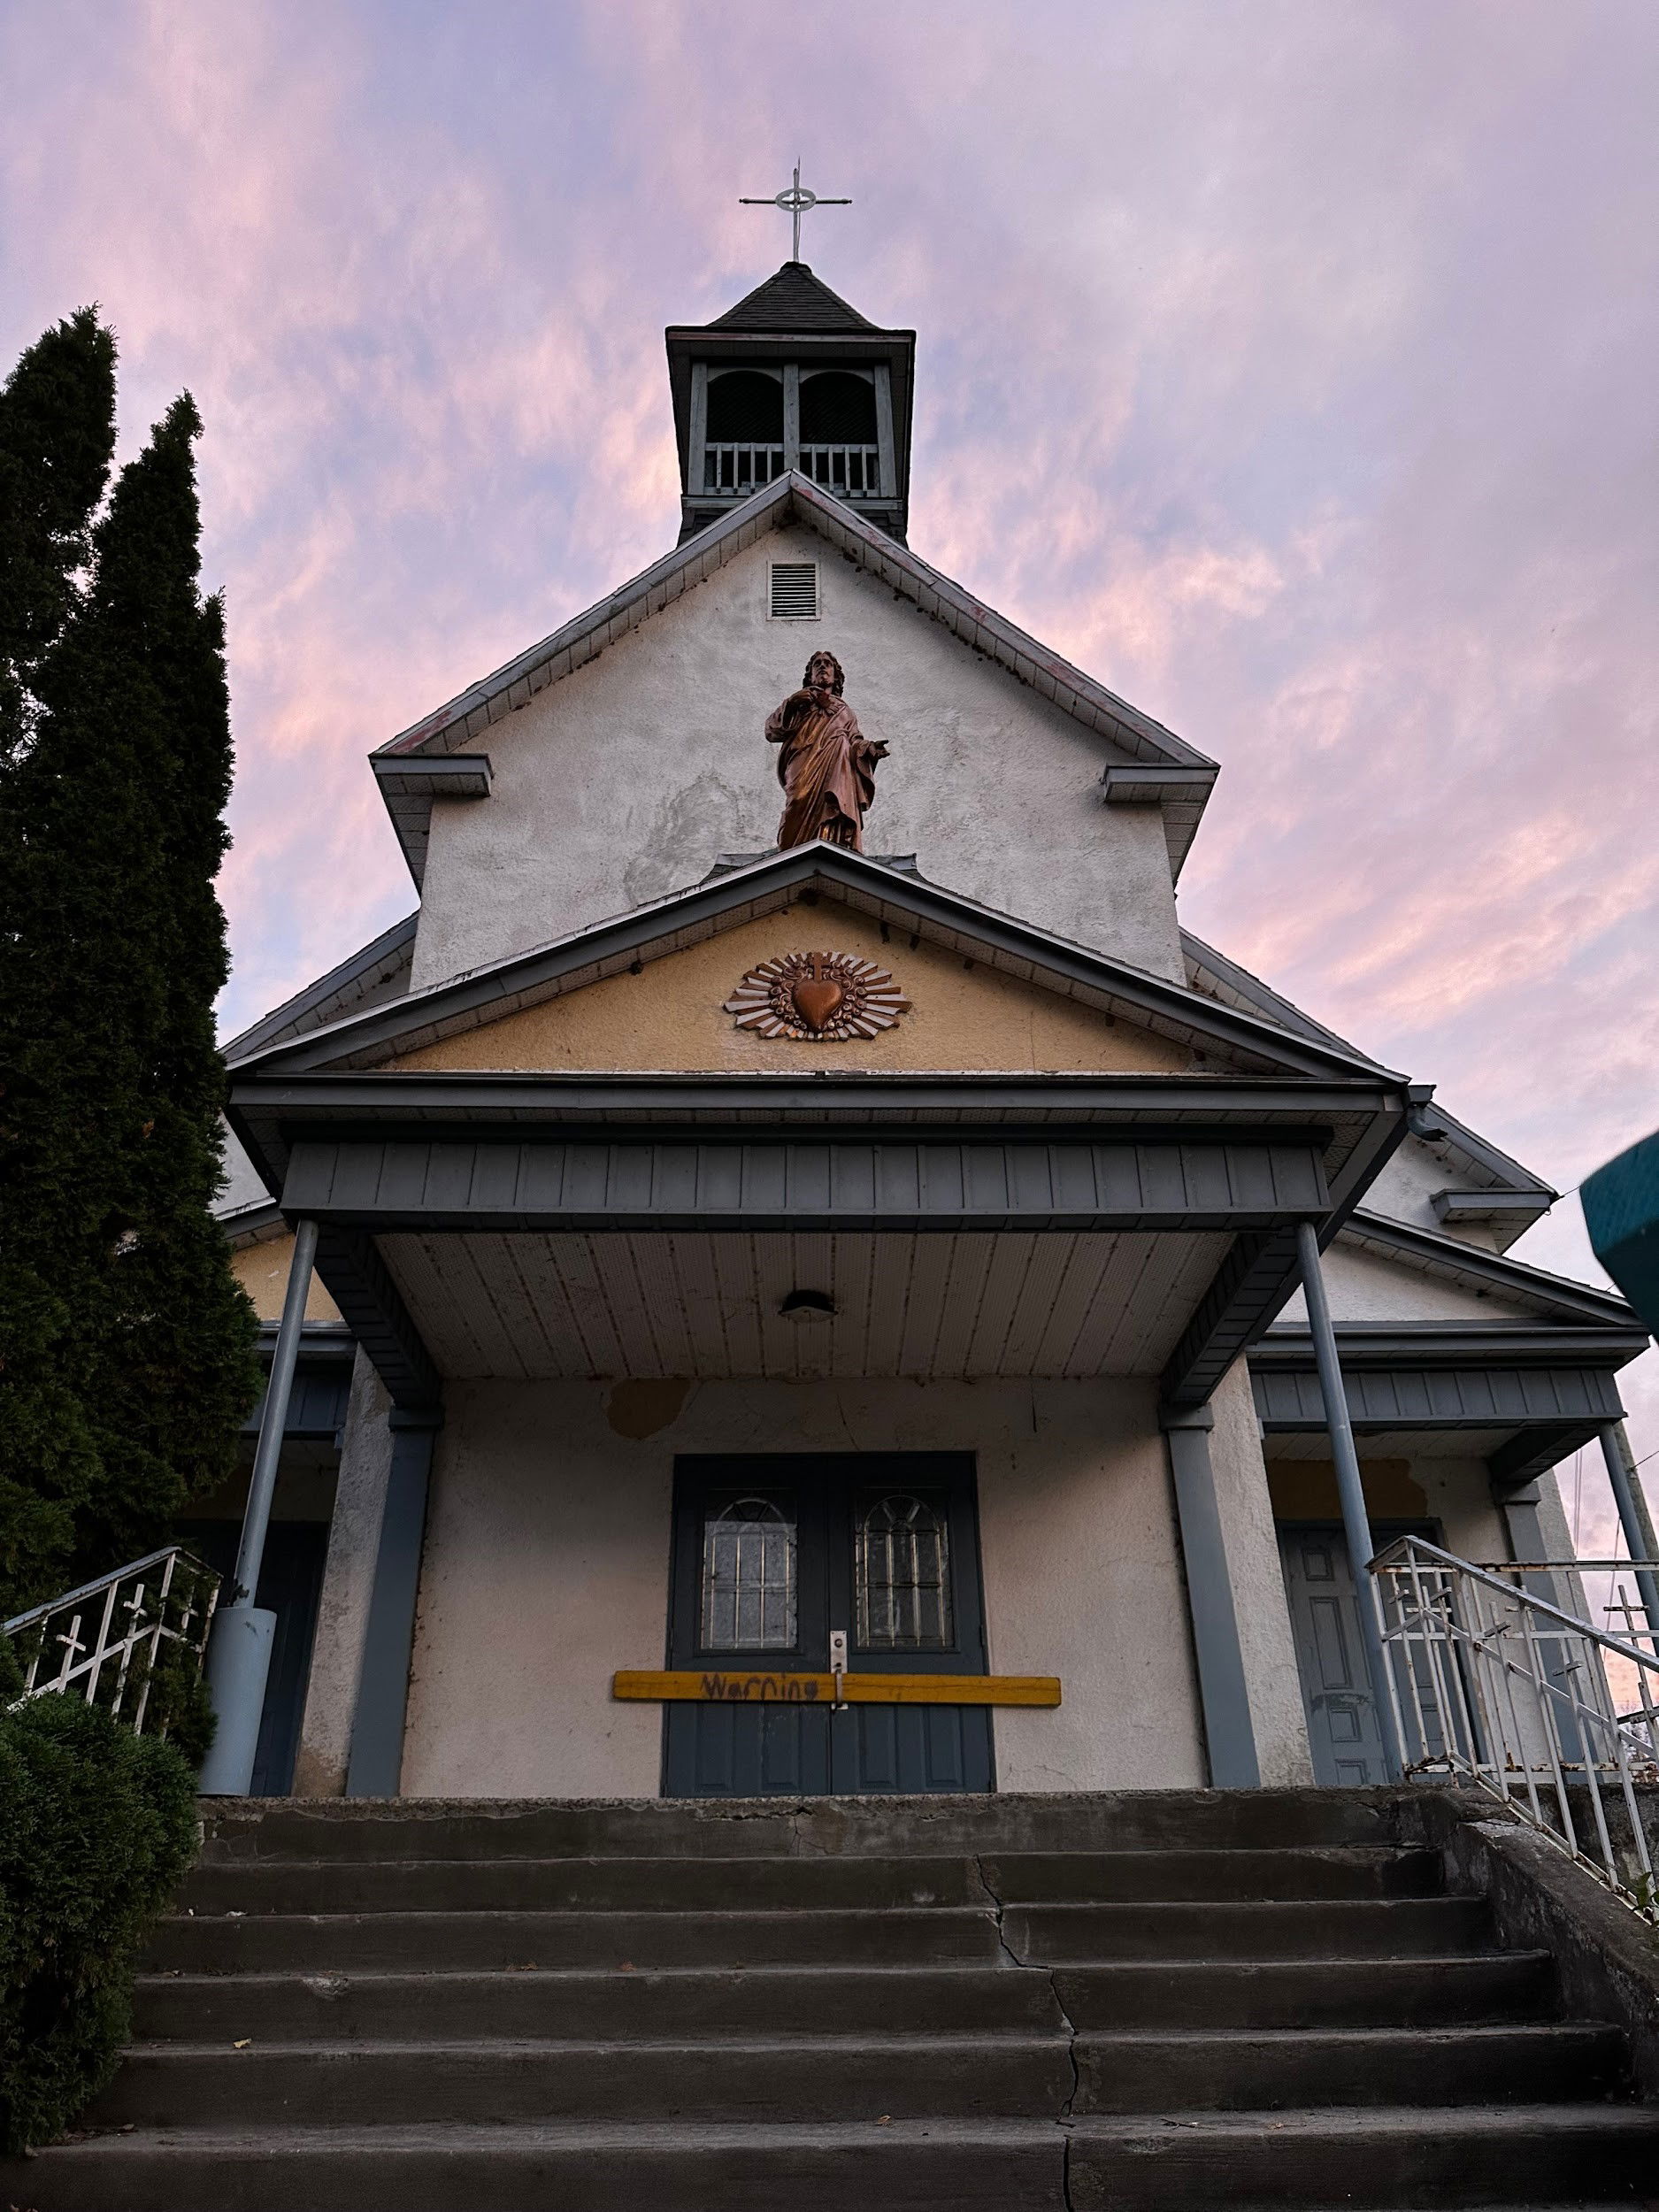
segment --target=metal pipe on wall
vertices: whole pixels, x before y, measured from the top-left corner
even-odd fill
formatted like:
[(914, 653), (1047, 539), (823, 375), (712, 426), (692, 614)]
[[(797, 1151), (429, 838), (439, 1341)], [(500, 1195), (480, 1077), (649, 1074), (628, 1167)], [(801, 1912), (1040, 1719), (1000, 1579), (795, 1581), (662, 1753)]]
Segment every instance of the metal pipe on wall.
[(1375, 1553), (1333, 1327), (1323, 1279), (1317, 1230), (1305, 1221), (1297, 1225), (1298, 1253), (1310, 1327), (1319, 1377), (1363, 1646), (1385, 1765), (1390, 1779), (1398, 1779), (1403, 1770), (1371, 1563)]

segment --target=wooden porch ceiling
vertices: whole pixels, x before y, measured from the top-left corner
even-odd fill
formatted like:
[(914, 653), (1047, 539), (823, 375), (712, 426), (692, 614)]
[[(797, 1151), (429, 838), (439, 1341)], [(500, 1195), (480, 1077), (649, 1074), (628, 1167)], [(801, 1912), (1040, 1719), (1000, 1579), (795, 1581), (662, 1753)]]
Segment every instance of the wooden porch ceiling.
[[(626, 1235), (574, 1232), (392, 1233), (375, 1241), (435, 1364), (447, 1378), (669, 1377), (769, 1379), (1157, 1376), (1229, 1246), (1225, 1233), (756, 1233), (680, 1231)], [(826, 1291), (837, 1305), (833, 1318), (796, 1323), (780, 1317), (783, 1298), (794, 1289)]]

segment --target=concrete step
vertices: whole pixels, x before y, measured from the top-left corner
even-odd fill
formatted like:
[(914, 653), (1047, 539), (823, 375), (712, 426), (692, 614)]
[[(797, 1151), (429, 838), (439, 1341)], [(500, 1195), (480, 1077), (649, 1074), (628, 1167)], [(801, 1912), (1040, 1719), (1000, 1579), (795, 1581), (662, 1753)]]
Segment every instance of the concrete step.
[(480, 2036), (595, 2038), (866, 2032), (924, 2033), (943, 2023), (950, 2031), (1059, 2032), (1065, 2025), (1048, 1972), (1004, 1962), (987, 1967), (796, 1967), (490, 1973), (432, 1972), (144, 1976), (136, 1990), (134, 2032), (141, 2039), (201, 2041), (251, 2035), (258, 2042), (373, 2039), (409, 2042)]
[(1307, 1901), (1048, 1904), (1010, 1907), (1002, 1916), (1002, 1937), (1012, 1953), (1024, 1962), (1075, 1963), (1110, 1960), (1158, 1960), (1210, 1957), (1240, 1960), (1402, 1957), (1463, 1954), (1490, 1947), (1494, 1940), (1489, 1907), (1479, 1898), (1433, 1897)]
[(1507, 2024), (1453, 2028), (1279, 2029), (1079, 2035), (1074, 2052), (1078, 2078), (1073, 2114), (1134, 2112), (1161, 2106), (1179, 2111), (1267, 2110), (1284, 2106), (1440, 2106), (1572, 2101), (1619, 2094), (1628, 2084), (1623, 2034), (1601, 2024)]
[(1298, 2212), (1448, 2212), (1478, 2207), (1585, 2211), (1648, 2199), (1659, 2147), (1659, 2116), (1649, 2108), (1578, 2107), (1237, 2114), (1177, 2123), (1158, 2113), (1061, 2124), (1042, 2120), (864, 2119), (812, 2125), (586, 2123), (517, 2126), (312, 2127), (95, 2135), (0, 2170), (0, 2189), (33, 2212), (772, 2212), (805, 2204), (820, 2212), (1193, 2212), (1193, 2208), (1295, 2206)]
[(1393, 2212), (1406, 2206), (1438, 2212), (1476, 2207), (1592, 2206), (1635, 2198), (1648, 2202), (1659, 2151), (1659, 2111), (1654, 2108), (1586, 2104), (1499, 2108), (1343, 2109), (1172, 2116), (1165, 2112), (1079, 2119), (1069, 2128), (1068, 2205), (1072, 2212), (1190, 2212), (1197, 2206), (1344, 2208), (1347, 2212)]
[(158, 1927), (148, 1962), (152, 1970), (217, 1972), (407, 1970), (412, 1967), (480, 1971), (523, 1969), (725, 1967), (766, 1964), (996, 1963), (1005, 1959), (993, 1909), (980, 1906), (877, 1911), (687, 1912), (462, 1911), (445, 1913), (375, 1912), (319, 1916), (173, 1916)]
[(680, 1860), (636, 1858), (595, 1860), (391, 1861), (317, 1864), (303, 1861), (200, 1865), (188, 1877), (180, 1901), (200, 1915), (242, 1909), (246, 1914), (495, 1909), (609, 1911), (834, 1909), (985, 1904), (987, 1894), (972, 1858)]
[(1540, 2018), (1553, 2008), (1555, 1993), (1555, 1962), (1542, 1951), (1405, 1958), (1250, 1960), (1188, 1959), (1049, 1969), (1065, 2016), (1079, 2029), (1095, 2028), (1443, 2026)]
[(1318, 1848), (984, 1855), (976, 1863), (984, 1886), (1002, 1903), (1293, 1900), (1439, 1894), (1445, 1887), (1439, 1855), (1428, 1851), (1334, 1846)]
[(1240, 1848), (1386, 1844), (1394, 1839), (1395, 1797), (1384, 1790), (1262, 1790), (1251, 1791), (1161, 1791), (1081, 1794), (696, 1801), (202, 1800), (204, 1859), (354, 1860), (510, 1857), (892, 1855), (1087, 1850)]
[(196, 1867), (183, 1887), (181, 1902), (197, 1914), (240, 1910), (249, 1914), (495, 1909), (595, 1910), (864, 1908), (978, 1903), (990, 1892), (1005, 1901), (1329, 1898), (1432, 1893), (1441, 1886), (1434, 1855), (1367, 1847), (1333, 1847), (1316, 1849), (1008, 1855), (983, 1862), (966, 1856), (783, 1858), (434, 1859), (322, 1863), (302, 1860), (212, 1863)]
[(941, 2022), (956, 2030), (1059, 2029), (1066, 2017), (1079, 2029), (1442, 2026), (1538, 2019), (1554, 1999), (1553, 1963), (1547, 1953), (1510, 1953), (1446, 1959), (1235, 1962), (1206, 1960), (1079, 1968), (833, 1966), (572, 1970), (150, 1974), (138, 1981), (134, 2032), (142, 2039), (193, 2041), (250, 2035), (259, 2041), (453, 2039), (467, 2036), (602, 2038), (704, 2032), (925, 2032)]
[(558, 2119), (809, 2121), (898, 2116), (1060, 2116), (1074, 2086), (1068, 2038), (1063, 2034), (987, 2035), (936, 2032), (922, 2036), (700, 2037), (677, 2041), (481, 2040), (311, 2044), (140, 2044), (130, 2047), (118, 2076), (89, 2115), (92, 2125), (272, 2127), (303, 2117), (308, 2125), (526, 2123)]

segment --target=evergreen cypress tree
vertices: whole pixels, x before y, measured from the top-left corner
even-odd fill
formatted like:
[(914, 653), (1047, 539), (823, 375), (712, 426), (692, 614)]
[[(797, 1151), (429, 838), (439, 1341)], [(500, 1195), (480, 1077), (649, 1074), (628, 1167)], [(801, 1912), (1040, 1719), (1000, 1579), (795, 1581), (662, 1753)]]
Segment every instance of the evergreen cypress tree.
[[(220, 605), (199, 598), (199, 517), (192, 453), (200, 422), (188, 396), (175, 403), (118, 483), (93, 532), (94, 577), (33, 676), (38, 704), (29, 741), (5, 777), (7, 824), (0, 867), (5, 928), (0, 964), (0, 1051), (8, 1079), (7, 1251), (35, 1272), (69, 1316), (55, 1342), (54, 1379), (74, 1393), (86, 1445), (70, 1466), (40, 1471), (37, 1423), (0, 1420), (0, 1578), (12, 1603), (48, 1593), (73, 1571), (99, 1572), (159, 1540), (188, 1498), (223, 1479), (234, 1463), (237, 1427), (256, 1387), (253, 1317), (208, 1208), (219, 1179), (219, 1120), (224, 1071), (213, 1041), (212, 1000), (227, 972), (223, 920), (211, 883), (227, 841), (221, 819), (232, 765)], [(5, 1374), (36, 1358), (27, 1334)]]
[(0, 394), (0, 1617), (46, 1585), (73, 1552), (76, 1510), (97, 1482), (98, 1455), (85, 1414), (76, 1323), (78, 1301), (88, 1290), (75, 1210), (55, 1178), (42, 1174), (42, 1110), (18, 1050), (32, 1010), (24, 979), (39, 963), (22, 902), (24, 845), (16, 779), (38, 720), (35, 675), (79, 603), (79, 575), (89, 556), (91, 518), (105, 487), (115, 441), (114, 345), (90, 307), (46, 333), (24, 356)]

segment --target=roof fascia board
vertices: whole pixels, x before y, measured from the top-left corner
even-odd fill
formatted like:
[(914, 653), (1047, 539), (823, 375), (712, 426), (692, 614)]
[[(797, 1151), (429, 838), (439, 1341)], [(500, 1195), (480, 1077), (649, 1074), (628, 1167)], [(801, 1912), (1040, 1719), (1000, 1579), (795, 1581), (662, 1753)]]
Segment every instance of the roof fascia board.
[(295, 1023), (366, 973), (369, 970), (413, 941), (419, 920), (417, 909), (221, 1048), (227, 1064), (234, 1064), (256, 1053)]
[(1030, 637), (804, 476), (792, 472), (763, 488), (610, 595), (380, 748), (372, 758), (411, 754), (454, 732), (457, 749), (624, 634), (786, 519), (800, 518), (899, 591), (1077, 720), (1153, 764), (1218, 771), (1214, 762)]
[(1357, 1081), (1302, 1086), (1200, 1078), (999, 1077), (749, 1077), (322, 1073), (243, 1072), (233, 1079), (227, 1116), (269, 1190), (281, 1192), (294, 1132), (379, 1125), (410, 1128), (429, 1141), (447, 1126), (589, 1130), (597, 1125), (642, 1137), (668, 1127), (788, 1135), (813, 1127), (824, 1135), (889, 1125), (911, 1141), (924, 1128), (1033, 1126), (1048, 1140), (1063, 1126), (1169, 1127), (1175, 1115), (1184, 1141), (1197, 1141), (1210, 1130), (1221, 1142), (1253, 1128), (1291, 1136), (1309, 1133), (1312, 1124), (1382, 1114), (1391, 1102), (1379, 1086)]
[(1588, 1320), (1639, 1329), (1641, 1325), (1631, 1308), (1615, 1294), (1603, 1292), (1453, 1239), (1356, 1208), (1342, 1233), (1356, 1242), (1377, 1247), (1429, 1263), (1434, 1270), (1480, 1287), (1494, 1288), (1529, 1296)]
[(664, 947), (666, 957), (682, 931), (749, 905), (762, 888), (780, 900), (806, 889), (872, 893), (896, 912), (968, 936), (1018, 963), (1110, 996), (1128, 1010), (1176, 1021), (1223, 1046), (1248, 1052), (1274, 1067), (1306, 1076), (1354, 1076), (1400, 1085), (1404, 1079), (1370, 1063), (1286, 1035), (1275, 1025), (987, 909), (913, 875), (889, 871), (858, 856), (819, 845), (794, 848), (690, 888), (672, 900), (580, 932), (555, 944), (472, 972), (272, 1048), (257, 1058), (267, 1068), (313, 1069), (366, 1051), (394, 1048), (399, 1040), (459, 1018), (555, 984), (565, 975)]
[[(1646, 1348), (1647, 1339), (1638, 1330), (1565, 1320), (1555, 1323), (1485, 1325), (1440, 1322), (1413, 1325), (1337, 1324), (1336, 1332), (1343, 1368), (1359, 1371), (1452, 1367), (1623, 1366)], [(1304, 1329), (1278, 1324), (1249, 1350), (1250, 1366), (1266, 1371), (1316, 1372), (1317, 1359), (1310, 1334)]]

